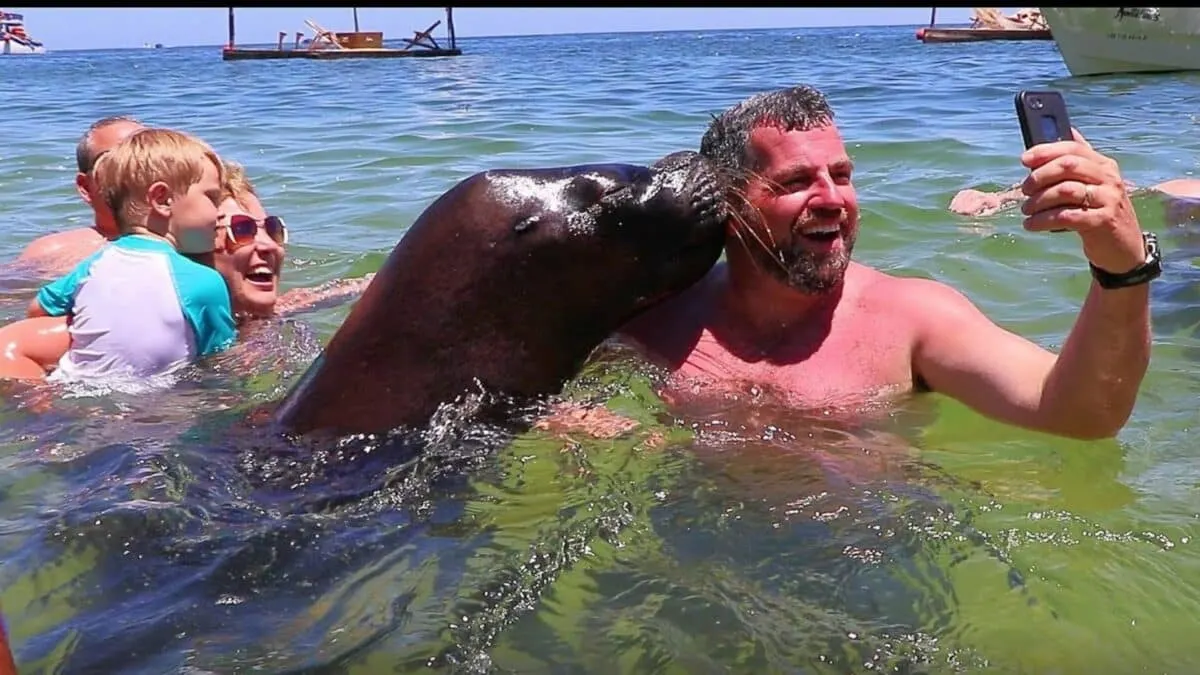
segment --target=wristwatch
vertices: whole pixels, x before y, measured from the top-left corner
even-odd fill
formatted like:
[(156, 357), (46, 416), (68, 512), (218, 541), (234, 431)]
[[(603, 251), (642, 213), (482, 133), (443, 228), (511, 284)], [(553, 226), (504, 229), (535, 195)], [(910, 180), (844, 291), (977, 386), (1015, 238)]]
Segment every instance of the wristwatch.
[(1116, 289), (1140, 285), (1159, 277), (1162, 273), (1161, 258), (1158, 240), (1155, 234), (1151, 232), (1143, 232), (1142, 236), (1144, 241), (1146, 256), (1145, 262), (1131, 270), (1119, 274), (1108, 272), (1089, 263), (1092, 276), (1103, 289)]

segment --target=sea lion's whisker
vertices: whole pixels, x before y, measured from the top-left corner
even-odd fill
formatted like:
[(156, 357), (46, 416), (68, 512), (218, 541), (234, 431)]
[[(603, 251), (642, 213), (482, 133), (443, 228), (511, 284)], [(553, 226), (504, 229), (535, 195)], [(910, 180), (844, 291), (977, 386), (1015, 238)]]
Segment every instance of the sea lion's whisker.
[[(744, 212), (751, 209), (758, 213), (757, 208), (746, 195), (744, 186), (748, 185), (751, 181), (758, 181), (765, 184), (769, 190), (774, 191), (782, 189), (782, 185), (766, 176), (750, 169), (733, 169), (725, 171), (725, 179), (728, 186), (727, 194), (739, 198), (742, 207), (739, 211)], [(766, 227), (761, 218), (758, 218), (755, 223), (747, 223), (747, 225), (760, 225), (760, 229), (766, 232), (766, 238), (770, 241), (772, 250), (777, 251), (779, 247), (770, 229)]]
[(730, 216), (734, 225), (732, 231), (746, 249), (750, 252), (751, 248), (746, 238), (747, 234), (764, 254), (784, 272), (788, 272), (786, 264), (782, 257), (782, 253), (777, 246), (769, 245), (762, 238), (756, 227), (750, 224), (742, 214), (740, 209), (735, 210), (731, 209)]
[[(787, 273), (787, 265), (770, 229), (764, 223), (759, 210), (753, 206), (741, 186), (746, 184), (744, 177), (740, 174), (736, 180), (728, 180), (725, 199), (733, 226), (732, 230), (747, 251), (751, 252), (752, 248), (744, 235), (748, 234), (757, 246), (764, 253), (783, 271)], [(747, 212), (753, 213), (757, 217), (747, 218)], [(763, 232), (767, 235), (764, 241)]]

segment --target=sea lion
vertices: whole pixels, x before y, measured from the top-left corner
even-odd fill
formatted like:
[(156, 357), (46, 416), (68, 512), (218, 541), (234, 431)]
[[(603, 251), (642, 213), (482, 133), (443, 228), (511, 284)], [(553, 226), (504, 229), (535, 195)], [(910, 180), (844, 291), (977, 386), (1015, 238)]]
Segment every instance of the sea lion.
[(726, 214), (720, 177), (707, 160), (692, 152), (677, 152), (649, 166), (603, 164), (523, 170), (488, 170), (463, 180), (432, 203), (403, 236), (321, 354), (284, 398), (273, 417), (285, 433), (379, 433), (403, 426), (422, 426), (441, 404), (479, 387), (504, 396), (527, 398), (556, 393), (578, 371), (594, 349), (626, 321), (653, 304), (696, 283), (718, 260), (723, 245)]

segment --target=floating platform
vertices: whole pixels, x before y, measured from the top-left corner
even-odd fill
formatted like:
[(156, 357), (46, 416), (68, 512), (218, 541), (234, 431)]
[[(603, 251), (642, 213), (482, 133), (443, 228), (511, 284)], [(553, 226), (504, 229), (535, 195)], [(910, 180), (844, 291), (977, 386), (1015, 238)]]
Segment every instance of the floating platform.
[(1003, 29), (981, 28), (935, 28), (921, 27), (916, 32), (917, 39), (925, 43), (942, 43), (996, 41), (1015, 41), (1054, 40), (1051, 31), (1047, 29)]
[(379, 59), (384, 58), (438, 57), (461, 56), (462, 50), (457, 48), (408, 50), (384, 48), (334, 49), (270, 49), (225, 48), (222, 52), (222, 60), (234, 60), (308, 59), (313, 60), (325, 60), (363, 58)]
[(310, 20), (304, 21), (315, 35), (306, 48), (301, 48), (303, 32), (296, 32), (293, 46), (289, 49), (284, 49), (284, 41), (287, 36), (287, 31), (279, 31), (276, 48), (240, 48), (236, 46), (234, 8), (230, 7), (228, 11), (228, 41), (222, 51), (222, 60), (265, 60), (298, 59), (321, 60), (399, 58), (418, 57), (450, 57), (462, 55), (462, 50), (457, 47), (451, 6), (445, 8), (449, 45), (443, 48), (431, 33), (443, 22), (439, 19), (423, 31), (414, 31), (413, 38), (401, 38), (407, 45), (399, 49), (383, 47), (383, 33), (379, 31), (359, 31), (357, 8), (353, 9), (355, 31), (332, 32)]

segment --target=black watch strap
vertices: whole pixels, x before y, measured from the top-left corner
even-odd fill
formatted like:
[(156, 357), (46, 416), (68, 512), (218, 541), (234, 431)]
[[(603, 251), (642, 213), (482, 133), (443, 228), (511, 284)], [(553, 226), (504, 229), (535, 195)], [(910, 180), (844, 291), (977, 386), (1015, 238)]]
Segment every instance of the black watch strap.
[(1146, 261), (1133, 269), (1123, 273), (1112, 273), (1097, 267), (1089, 263), (1092, 275), (1102, 288), (1110, 290), (1141, 285), (1159, 277), (1162, 273), (1161, 259), (1157, 236), (1150, 232), (1143, 232), (1146, 254)]

